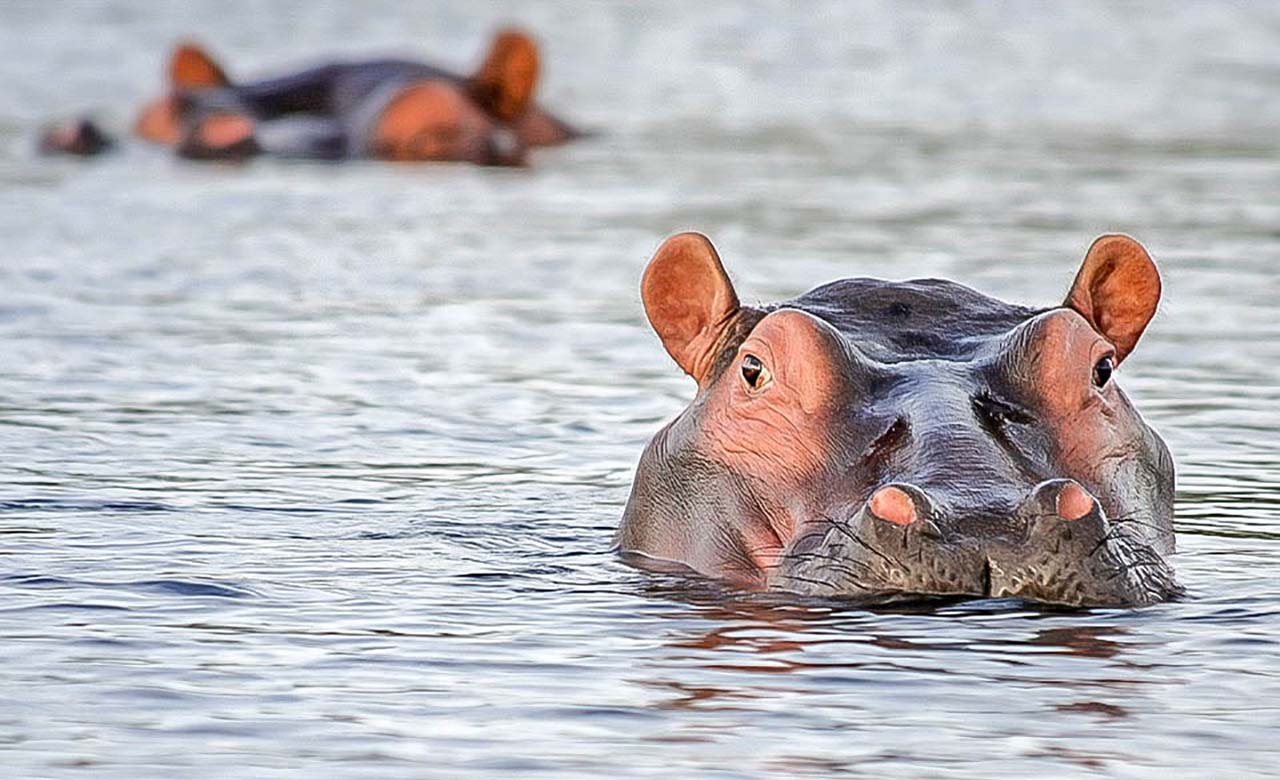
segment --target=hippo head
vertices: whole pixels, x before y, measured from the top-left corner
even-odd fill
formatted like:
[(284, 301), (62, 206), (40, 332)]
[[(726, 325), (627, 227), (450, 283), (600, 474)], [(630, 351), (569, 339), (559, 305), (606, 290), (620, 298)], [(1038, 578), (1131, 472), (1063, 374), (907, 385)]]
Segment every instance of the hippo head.
[(1008, 304), (952, 282), (935, 279), (894, 282), (862, 278), (833, 281), (789, 302), (756, 308), (742, 306), (711, 243), (699, 234), (681, 234), (666, 241), (647, 267), (641, 287), (646, 314), (671, 356), (699, 385), (693, 402), (651, 440), (642, 457), (616, 543), (627, 560), (647, 568), (699, 573), (747, 588), (849, 598), (871, 603), (928, 597), (1012, 597), (1058, 605), (1142, 605), (1167, 599), (1180, 592), (1165, 556), (1172, 552), (1173, 463), (1167, 448), (1132, 406), (1113, 375), (1134, 348), (1158, 304), (1161, 285), (1154, 263), (1136, 240), (1106, 235), (1092, 244), (1062, 306), (1038, 309)]

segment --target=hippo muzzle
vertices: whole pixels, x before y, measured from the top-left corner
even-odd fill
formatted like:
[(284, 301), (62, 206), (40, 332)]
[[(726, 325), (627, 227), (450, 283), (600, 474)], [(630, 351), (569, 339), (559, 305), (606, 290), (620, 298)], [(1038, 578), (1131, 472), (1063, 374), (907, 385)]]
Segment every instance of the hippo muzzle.
[(814, 596), (841, 597), (876, 603), (934, 597), (1010, 597), (1068, 606), (1101, 605), (1146, 605), (1167, 599), (1179, 593), (1171, 568), (1131, 523), (1109, 521), (1099, 502), (1073, 479), (1054, 479), (1038, 484), (997, 534), (964, 533), (962, 525), (947, 523), (940, 509), (922, 490), (905, 482), (881, 487), (861, 509), (845, 519), (825, 520), (794, 540), (769, 573), (768, 586), (774, 589)]
[(895, 283), (869, 279), (844, 279), (782, 304), (756, 309), (741, 306), (715, 251), (704, 237), (687, 234), (670, 239), (650, 263), (642, 288), (647, 314), (671, 356), (700, 386), (692, 404), (656, 436), (643, 455), (617, 541), (630, 560), (662, 561), (744, 587), (878, 603), (936, 597), (1007, 597), (1064, 606), (1148, 605), (1180, 593), (1167, 556), (1173, 552), (1173, 463), (1163, 442), (1142, 420), (1112, 376), (1135, 346), (1159, 300), (1159, 277), (1146, 251), (1126, 236), (1105, 236), (1093, 244), (1063, 306), (1037, 310), (1008, 304), (950, 282), (929, 280)]

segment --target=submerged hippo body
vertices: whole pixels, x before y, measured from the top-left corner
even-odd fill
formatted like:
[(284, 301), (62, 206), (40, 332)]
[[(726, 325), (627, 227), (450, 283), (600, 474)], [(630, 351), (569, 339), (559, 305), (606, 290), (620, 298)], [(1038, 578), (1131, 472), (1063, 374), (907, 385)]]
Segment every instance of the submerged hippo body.
[(1161, 280), (1143, 247), (1125, 236), (1104, 236), (1092, 245), (1063, 306), (1042, 310), (1007, 304), (950, 281), (849, 279), (826, 284), (794, 300), (760, 308), (742, 307), (711, 243), (698, 234), (682, 234), (666, 241), (645, 271), (642, 292), (646, 313), (669, 353), (699, 385), (688, 408), (654, 437), (643, 454), (616, 543), (627, 560), (648, 568), (694, 572), (749, 588), (880, 602), (931, 596), (1012, 597), (1062, 605), (1140, 605), (1170, 598), (1180, 590), (1164, 557), (1173, 551), (1173, 463), (1161, 438), (1145, 424), (1111, 375), (1135, 346), (1158, 303)]

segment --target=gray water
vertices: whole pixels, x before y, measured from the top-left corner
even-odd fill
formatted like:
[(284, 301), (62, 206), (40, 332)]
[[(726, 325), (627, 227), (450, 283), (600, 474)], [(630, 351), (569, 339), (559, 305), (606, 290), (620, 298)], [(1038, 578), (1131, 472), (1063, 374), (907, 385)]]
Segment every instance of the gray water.
[[(1280, 276), (1280, 5), (1259, 3), (844, 4), (380, 2), (376, 3), (9, 3), (0, 4), (0, 716), (0, 774), (7, 778), (456, 778), (1067, 777), (1274, 777), (1280, 756)], [(692, 227), (713, 236), (747, 300), (774, 301), (843, 275), (946, 276), (1013, 301), (1047, 306), (1061, 299), (1091, 238), (1105, 231), (1127, 231), (1145, 242), (1165, 273), (1165, 303), (1119, 379), (1176, 454), (1182, 601), (1140, 610), (1039, 611), (1005, 600), (891, 611), (769, 601), (630, 570), (608, 551), (641, 447), (693, 394), (644, 322), (636, 289), (643, 264), (665, 234)], [(177, 36), (199, 36), (240, 76), (326, 53), (403, 52), (469, 68), (490, 29), (512, 19), (536, 29), (546, 47), (545, 103), (603, 135), (584, 144), (538, 153), (530, 170), (262, 163), (238, 167), (188, 165), (139, 145), (91, 162), (37, 160), (31, 138), (42, 121), (88, 109), (117, 131), (158, 84), (163, 53)]]

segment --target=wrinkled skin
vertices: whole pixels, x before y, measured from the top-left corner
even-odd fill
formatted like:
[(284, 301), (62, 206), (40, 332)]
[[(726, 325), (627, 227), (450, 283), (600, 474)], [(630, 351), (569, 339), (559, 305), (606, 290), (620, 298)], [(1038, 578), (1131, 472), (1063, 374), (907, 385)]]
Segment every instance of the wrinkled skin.
[(627, 560), (650, 569), (696, 573), (747, 588), (849, 598), (871, 603), (928, 597), (1013, 597), (1056, 605), (1144, 605), (1171, 598), (1180, 591), (1165, 557), (1174, 551), (1172, 512), (1174, 473), (1169, 450), (1128, 401), (1111, 372), (1130, 354), (1154, 312), (1160, 296), (1160, 276), (1144, 249), (1129, 237), (1105, 236), (1093, 244), (1063, 306), (1040, 310), (1004, 303), (950, 281), (849, 279), (827, 284), (791, 301), (761, 308), (742, 307), (710, 242), (695, 233), (669, 238), (648, 266), (641, 289), (647, 314), (670, 354), (699, 384), (689, 408), (656, 435), (643, 454), (616, 543)]

